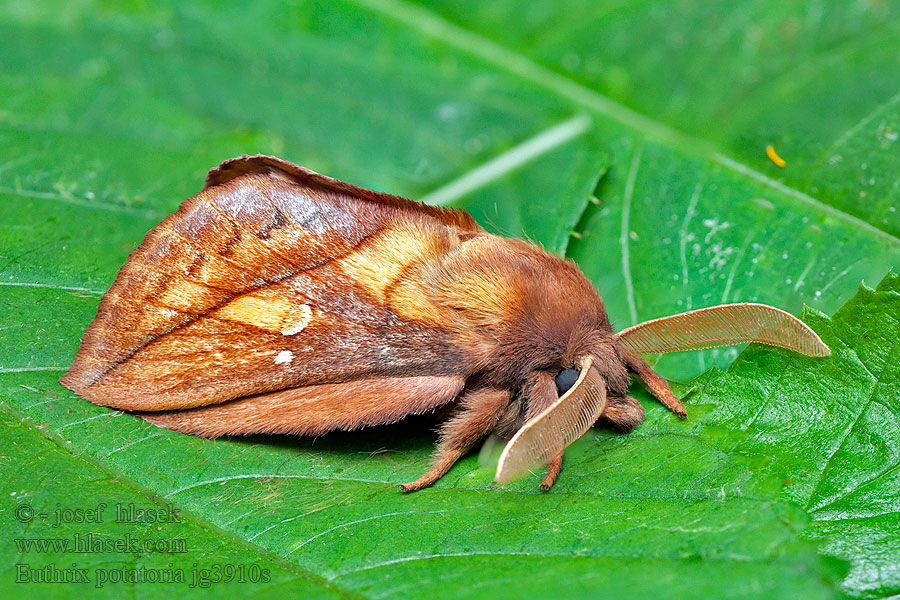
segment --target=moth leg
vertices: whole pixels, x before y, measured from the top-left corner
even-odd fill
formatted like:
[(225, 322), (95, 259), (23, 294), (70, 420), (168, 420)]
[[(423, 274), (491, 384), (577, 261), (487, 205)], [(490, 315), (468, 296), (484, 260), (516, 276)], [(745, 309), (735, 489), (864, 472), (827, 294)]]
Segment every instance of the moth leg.
[[(528, 378), (525, 389), (528, 400), (526, 416), (526, 423), (535, 418), (558, 399), (557, 389), (552, 375), (546, 372), (539, 371), (534, 373)], [(563, 451), (548, 462), (546, 474), (540, 485), (541, 490), (548, 491), (555, 482), (561, 470), (563, 457)]]
[(682, 404), (675, 396), (664, 379), (655, 373), (643, 357), (630, 349), (619, 346), (619, 353), (628, 368), (639, 376), (658, 400), (665, 406), (681, 418), (687, 418), (687, 411)]
[(630, 396), (608, 396), (606, 408), (595, 425), (611, 427), (623, 433), (630, 431), (642, 423), (645, 417), (645, 410), (638, 400)]
[(561, 451), (559, 454), (548, 462), (546, 475), (540, 484), (540, 488), (545, 491), (549, 490), (555, 482), (561, 470), (563, 457), (563, 453)]
[(468, 393), (463, 397), (461, 409), (440, 428), (440, 439), (434, 454), (431, 468), (422, 476), (413, 482), (400, 485), (402, 492), (417, 491), (432, 484), (445, 474), (473, 445), (492, 431), (503, 414), (511, 398), (508, 391), (491, 388), (482, 388)]

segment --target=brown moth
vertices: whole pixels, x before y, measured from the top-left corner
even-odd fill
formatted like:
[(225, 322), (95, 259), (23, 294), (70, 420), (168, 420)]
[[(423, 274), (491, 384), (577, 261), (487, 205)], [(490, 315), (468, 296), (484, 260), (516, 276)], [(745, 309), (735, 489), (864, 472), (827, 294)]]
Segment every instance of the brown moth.
[(407, 416), (449, 407), (431, 467), (420, 479), (400, 486), (405, 491), (419, 490), (437, 480), (478, 441), (491, 433), (508, 439), (495, 476), (501, 483), (540, 464), (549, 465), (541, 487), (547, 490), (559, 475), (564, 449), (596, 422), (626, 432), (644, 421), (644, 409), (627, 391), (635, 372), (660, 402), (684, 419), (687, 411), (641, 355), (755, 341), (820, 357), (830, 352), (811, 329), (784, 311), (758, 304), (723, 305), (650, 321), (615, 334), (597, 291), (575, 265), (524, 241), (487, 234), (465, 211), (435, 207), (359, 188), (270, 156), (244, 156), (224, 162), (208, 174), (205, 188), (151, 230), (127, 261), (103, 299), (62, 384), (93, 403), (133, 412), (156, 425), (199, 436), (269, 433), (311, 435), (395, 422)]

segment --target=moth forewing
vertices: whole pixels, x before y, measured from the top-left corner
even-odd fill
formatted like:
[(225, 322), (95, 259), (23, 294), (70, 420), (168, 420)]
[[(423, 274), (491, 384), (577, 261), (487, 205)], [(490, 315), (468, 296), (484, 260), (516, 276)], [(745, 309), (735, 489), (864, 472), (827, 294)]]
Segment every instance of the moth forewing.
[[(102, 302), (71, 367), (60, 383), (87, 399), (106, 406), (133, 411), (168, 411), (210, 406), (240, 398), (311, 385), (349, 382), (362, 377), (456, 375), (465, 353), (448, 330), (434, 320), (401, 318), (418, 306), (408, 301), (398, 308), (379, 292), (397, 280), (399, 290), (411, 283), (398, 280), (434, 256), (423, 251), (457, 239), (459, 230), (474, 234), (482, 230), (465, 211), (437, 208), (359, 188), (268, 156), (246, 156), (224, 162), (209, 174), (205, 189), (151, 230), (123, 267)], [(409, 242), (410, 230), (418, 236)]]
[(617, 337), (621, 343), (638, 352), (655, 354), (691, 350), (753, 342), (768, 344), (792, 350), (810, 356), (830, 356), (830, 350), (813, 330), (799, 319), (784, 311), (767, 305), (755, 303), (737, 303), (710, 307), (648, 321), (631, 327), (620, 332)]
[(506, 445), (499, 460), (495, 480), (499, 483), (506, 483), (530, 468), (548, 462), (585, 433), (601, 415), (606, 406), (606, 382), (588, 357), (583, 363), (579, 378), (570, 390), (549, 407), (523, 426)]

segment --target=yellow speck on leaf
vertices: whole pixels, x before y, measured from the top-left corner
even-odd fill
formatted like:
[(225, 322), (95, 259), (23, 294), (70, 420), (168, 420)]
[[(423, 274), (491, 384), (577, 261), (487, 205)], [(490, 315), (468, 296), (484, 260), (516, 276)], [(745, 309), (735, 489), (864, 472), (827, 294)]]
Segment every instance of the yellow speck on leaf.
[(768, 145), (766, 148), (766, 153), (769, 159), (777, 166), (782, 168), (786, 166), (786, 163), (776, 152), (773, 145)]

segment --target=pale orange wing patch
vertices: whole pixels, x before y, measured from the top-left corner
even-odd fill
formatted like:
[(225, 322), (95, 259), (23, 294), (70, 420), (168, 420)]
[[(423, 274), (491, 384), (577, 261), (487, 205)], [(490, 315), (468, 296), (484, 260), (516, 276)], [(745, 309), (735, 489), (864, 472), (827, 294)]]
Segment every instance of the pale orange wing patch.
[(447, 313), (426, 297), (423, 291), (421, 280), (429, 268), (439, 263), (443, 256), (460, 245), (458, 237), (448, 235), (446, 228), (406, 218), (394, 219), (380, 232), (359, 246), (357, 250), (337, 261), (339, 268), (367, 293), (390, 307), (403, 318), (424, 322), (436, 326), (446, 323)]
[(664, 353), (754, 342), (767, 344), (789, 349), (810, 356), (828, 356), (830, 351), (815, 332), (799, 319), (784, 311), (767, 305), (752, 303), (738, 303), (710, 307), (645, 322), (626, 329), (617, 334), (617, 338), (631, 349), (644, 353)]
[(273, 286), (271, 289), (263, 288), (254, 293), (238, 297), (212, 314), (213, 318), (241, 323), (272, 332), (279, 332), (283, 335), (295, 335), (301, 332), (314, 319), (313, 311), (310, 305), (279, 296), (278, 292), (284, 292), (283, 286)]

